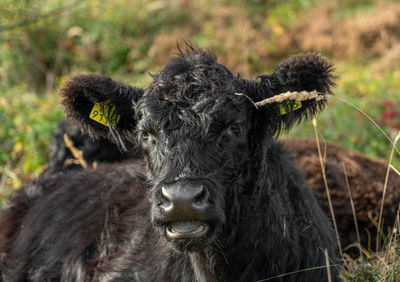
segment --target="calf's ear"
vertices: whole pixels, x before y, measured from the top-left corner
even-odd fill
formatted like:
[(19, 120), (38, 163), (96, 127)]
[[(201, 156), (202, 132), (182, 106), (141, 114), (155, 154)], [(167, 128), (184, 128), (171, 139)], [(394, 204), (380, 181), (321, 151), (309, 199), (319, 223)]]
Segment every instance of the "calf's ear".
[(243, 93), (249, 96), (255, 103), (263, 119), (267, 119), (268, 124), (274, 132), (278, 132), (282, 129), (290, 129), (293, 124), (306, 120), (316, 114), (323, 109), (327, 101), (327, 95), (332, 93), (332, 89), (335, 85), (335, 78), (332, 73), (334, 69), (332, 65), (325, 60), (322, 56), (315, 54), (299, 54), (291, 57), (279, 63), (274, 72), (268, 75), (261, 75), (257, 77), (258, 81), (242, 81), (243, 89)]
[(132, 135), (136, 126), (136, 121), (134, 115), (134, 104), (143, 95), (143, 90), (135, 87), (120, 84), (105, 76), (94, 74), (83, 74), (72, 77), (61, 90), (62, 103), (65, 108), (66, 117), (77, 123), (82, 127), (83, 131), (87, 132), (92, 138), (97, 138), (101, 136), (108, 138), (119, 146), (123, 150), (127, 150), (129, 145), (132, 144), (134, 139)]

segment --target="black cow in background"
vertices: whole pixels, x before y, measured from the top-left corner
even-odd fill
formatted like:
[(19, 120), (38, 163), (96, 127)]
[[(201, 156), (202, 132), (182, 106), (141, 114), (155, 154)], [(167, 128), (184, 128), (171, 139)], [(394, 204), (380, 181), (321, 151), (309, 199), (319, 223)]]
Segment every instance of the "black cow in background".
[[(324, 106), (332, 85), (331, 65), (318, 55), (311, 54), (294, 56), (280, 63), (272, 74), (260, 76), (258, 81), (246, 80), (234, 75), (217, 61), (210, 52), (188, 47), (154, 76), (153, 82), (145, 89), (121, 85), (106, 77), (98, 75), (81, 75), (73, 77), (62, 90), (63, 103), (68, 117), (78, 122), (90, 135), (107, 137), (124, 150), (138, 144), (144, 152), (147, 170), (140, 159), (135, 161), (100, 165), (95, 169), (72, 171), (45, 178), (24, 188), (13, 201), (10, 208), (0, 215), (0, 270), (3, 281), (253, 281), (277, 276), (276, 281), (324, 281), (328, 279), (326, 264), (327, 256), (332, 264), (338, 263), (336, 244), (330, 223), (318, 205), (299, 170), (295, 168), (275, 138), (280, 131), (315, 114)], [(293, 100), (271, 103), (258, 108), (249, 100), (260, 101), (288, 91), (315, 91), (322, 95), (301, 102), (301, 108)], [(340, 279), (336, 267), (330, 267), (333, 282)], [(17, 217), (16, 205), (30, 202)]]
[[(95, 167), (97, 163), (105, 163), (122, 162), (128, 160), (135, 160), (143, 157), (142, 151), (137, 147), (133, 147), (127, 151), (121, 151), (116, 145), (106, 138), (99, 138), (94, 140), (86, 134), (82, 132), (80, 128), (67, 120), (63, 120), (58, 124), (53, 133), (52, 140), (50, 145), (49, 160), (46, 164), (44, 169), (40, 177), (49, 177), (59, 172), (75, 169), (79, 169), (83, 168), (82, 165), (72, 152), (75, 149), (82, 154), (82, 159), (84, 160), (88, 167)], [(66, 142), (65, 138), (69, 139), (72, 145), (72, 149)]]

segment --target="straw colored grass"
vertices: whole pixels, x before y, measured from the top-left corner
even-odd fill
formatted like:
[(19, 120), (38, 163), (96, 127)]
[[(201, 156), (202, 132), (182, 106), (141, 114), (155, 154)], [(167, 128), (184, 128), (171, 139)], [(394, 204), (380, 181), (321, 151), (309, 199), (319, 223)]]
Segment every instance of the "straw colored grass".
[[(388, 182), (391, 166), (390, 166), (392, 162), (394, 153), (396, 146), (396, 145), (400, 138), (400, 130), (399, 132), (395, 138), (391, 152), (389, 162), (385, 179), (384, 187), (382, 197), (380, 211), (379, 215), (378, 228), (378, 234), (381, 234), (382, 219), (382, 215), (383, 211), (385, 197), (387, 189)], [(376, 250), (379, 250), (380, 244), (380, 236), (377, 236), (376, 246)]]
[(363, 253), (366, 258), (353, 259), (349, 256), (345, 256), (345, 261), (346, 269), (342, 271), (343, 279), (346, 281), (383, 281), (394, 282), (399, 281), (400, 273), (400, 265), (399, 232), (398, 228), (399, 224), (399, 217), (397, 213), (397, 218), (390, 235), (390, 239), (386, 246), (385, 250), (375, 253), (369, 253), (367, 250), (363, 249)]
[(303, 91), (299, 92), (295, 91), (289, 91), (287, 92), (281, 93), (269, 98), (256, 102), (253, 101), (250, 97), (243, 93), (235, 93), (235, 95), (241, 96), (245, 96), (257, 109), (262, 106), (273, 103), (281, 103), (285, 101), (290, 100), (302, 101), (314, 99), (317, 101), (319, 101), (327, 98), (325, 93), (321, 93), (317, 91)]
[(64, 134), (63, 137), (65, 143), (68, 148), (74, 157), (76, 159), (68, 160), (70, 163), (74, 163), (79, 164), (85, 169), (89, 168), (88, 167), (87, 163), (83, 156), (83, 152), (77, 149), (74, 145), (72, 141), (68, 136), (67, 134)]
[[(394, 139), (390, 139), (387, 135), (371, 117), (364, 111), (341, 97), (333, 96), (350, 105), (369, 119), (375, 126), (379, 128), (384, 136), (389, 140), (392, 145), (382, 196), (378, 222), (372, 219), (375, 223), (377, 230), (377, 240), (376, 245), (377, 253), (372, 253), (359, 244), (360, 238), (357, 223), (354, 204), (352, 199), (345, 166), (343, 165), (344, 172), (346, 177), (346, 182), (348, 186), (349, 193), (356, 229), (358, 242), (355, 242), (349, 247), (354, 246), (358, 247), (360, 251), (360, 255), (356, 260), (344, 252), (341, 248), (333, 209), (330, 198), (329, 189), (326, 178), (324, 166), (324, 158), (320, 148), (319, 135), (317, 125), (317, 121), (314, 117), (313, 122), (315, 136), (317, 143), (319, 156), (321, 164), (321, 170), (323, 177), (334, 226), (338, 242), (339, 250), (343, 261), (342, 278), (346, 281), (399, 281), (400, 273), (400, 249), (399, 216), (400, 202), (397, 213), (397, 217), (390, 234), (383, 234), (382, 227), (382, 215), (390, 171), (391, 169), (400, 175), (399, 171), (392, 165), (392, 162), (395, 152), (400, 153), (396, 145), (400, 139), (400, 131)], [(382, 246), (380, 246), (382, 238), (388, 238)]]
[(322, 174), (323, 174), (324, 183), (326, 190), (327, 197), (333, 222), (335, 232), (338, 246), (341, 257), (343, 257), (343, 253), (341, 244), (337, 225), (334, 212), (329, 189), (325, 171), (325, 167), (322, 155), (321, 148), (319, 140), (319, 137), (316, 118), (314, 117), (312, 122), (314, 129), (315, 136), (318, 149), (318, 153), (320, 161)]

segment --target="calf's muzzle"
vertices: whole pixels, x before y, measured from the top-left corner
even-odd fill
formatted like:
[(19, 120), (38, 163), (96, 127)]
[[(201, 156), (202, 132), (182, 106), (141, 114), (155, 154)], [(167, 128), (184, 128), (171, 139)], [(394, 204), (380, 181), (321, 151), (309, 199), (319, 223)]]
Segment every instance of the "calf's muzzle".
[(203, 184), (184, 183), (186, 184), (175, 184), (161, 187), (161, 192), (163, 199), (162, 203), (160, 207), (163, 211), (166, 217), (168, 224), (166, 231), (167, 235), (170, 239), (193, 238), (198, 238), (204, 235), (208, 231), (208, 226), (204, 221), (205, 212), (209, 205), (208, 201), (209, 193)]

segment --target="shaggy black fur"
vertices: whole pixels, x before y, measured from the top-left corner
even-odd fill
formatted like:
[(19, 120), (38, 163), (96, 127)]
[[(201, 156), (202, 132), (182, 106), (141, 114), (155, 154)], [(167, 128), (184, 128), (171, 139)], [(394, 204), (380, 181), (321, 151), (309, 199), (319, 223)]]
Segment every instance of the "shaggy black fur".
[[(376, 227), (370, 218), (370, 214), (379, 215), (380, 204), (388, 163), (381, 161), (376, 161), (358, 153), (332, 143), (323, 143), (320, 148), (327, 149), (323, 153), (326, 160), (326, 175), (342, 247), (346, 248), (357, 241), (353, 212), (351, 207), (346, 179), (343, 169), (343, 162), (347, 168), (347, 178), (352, 191), (358, 226), (361, 237), (361, 245), (366, 248), (374, 250), (376, 239)], [(90, 139), (88, 135), (81, 132), (80, 128), (63, 119), (54, 131), (52, 141), (49, 161), (40, 177), (47, 177), (59, 172), (74, 169), (84, 169), (81, 165), (68, 161), (74, 158), (64, 142), (63, 135), (66, 134), (73, 142), (75, 148), (82, 152), (85, 160), (92, 168), (96, 164), (131, 160), (135, 161), (142, 158), (142, 153), (137, 146), (127, 152), (121, 152), (116, 145), (103, 137), (96, 141)], [(295, 164), (302, 173), (325, 214), (330, 218), (330, 210), (326, 194), (326, 190), (321, 170), (316, 141), (309, 139), (281, 139), (280, 142)], [(400, 176), (393, 172), (389, 176), (382, 217), (384, 234), (388, 234), (388, 230), (393, 227), (400, 198)], [(354, 247), (346, 250), (346, 253), (355, 256), (359, 255), (359, 249)]]
[[(7, 210), (0, 217), (0, 226), (8, 227), (0, 246), (0, 270), (5, 281), (160, 281), (253, 281), (286, 274), (275, 279), (279, 281), (327, 281), (323, 250), (327, 250), (332, 263), (337, 263), (335, 241), (330, 224), (313, 197), (301, 174), (293, 165), (274, 137), (282, 128), (289, 129), (292, 124), (313, 115), (325, 104), (325, 100), (304, 102), (302, 108), (281, 117), (277, 104), (271, 104), (257, 110), (246, 98), (234, 93), (243, 93), (256, 101), (287, 91), (315, 90), (328, 94), (332, 85), (331, 66), (317, 54), (295, 56), (280, 64), (272, 74), (260, 76), (260, 81), (249, 81), (236, 77), (222, 65), (218, 64), (210, 52), (188, 48), (156, 74), (153, 81), (145, 91), (127, 86), (122, 86), (103, 76), (85, 75), (75, 77), (62, 89), (63, 101), (68, 116), (77, 121), (92, 135), (106, 135), (123, 148), (138, 144), (142, 147), (147, 161), (147, 174), (143, 177), (141, 161), (101, 166), (95, 170), (83, 170), (59, 175), (26, 187)], [(88, 115), (94, 103), (108, 100), (115, 105), (122, 120), (114, 127), (108, 128), (89, 119)], [(197, 238), (185, 237), (174, 239), (167, 235), (176, 222), (201, 222), (205, 235)], [(179, 214), (169, 214), (167, 207), (178, 205), (166, 192), (172, 189), (185, 195), (196, 189), (202, 192), (193, 200), (192, 207), (184, 206)], [(13, 217), (12, 209), (20, 202), (30, 203), (17, 223), (10, 223)], [(333, 281), (339, 280), (337, 269), (331, 268)]]

